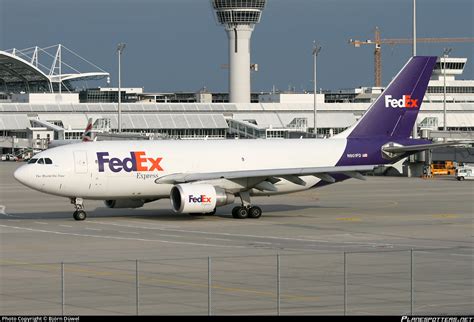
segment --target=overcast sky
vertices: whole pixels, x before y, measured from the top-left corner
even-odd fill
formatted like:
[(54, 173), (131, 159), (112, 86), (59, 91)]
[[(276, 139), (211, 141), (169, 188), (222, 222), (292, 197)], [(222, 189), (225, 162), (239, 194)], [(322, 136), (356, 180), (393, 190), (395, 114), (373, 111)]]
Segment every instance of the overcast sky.
[[(123, 57), (123, 86), (145, 87), (145, 91), (196, 91), (205, 86), (212, 91), (228, 91), (227, 71), (220, 66), (228, 63), (227, 50), (227, 37), (222, 27), (217, 25), (208, 0), (0, 0), (0, 49), (24, 48), (36, 45), (41, 47), (61, 43), (111, 73), (113, 86), (117, 84), (117, 61), (115, 50), (117, 43), (124, 41), (127, 45)], [(259, 63), (259, 72), (252, 75), (252, 91), (269, 91), (274, 84), (279, 90), (294, 87), (299, 90), (312, 88), (312, 64), (311, 49), (313, 40), (320, 42), (323, 48), (318, 59), (318, 88), (333, 89), (373, 85), (373, 46), (353, 47), (347, 43), (350, 38), (362, 40), (373, 39), (374, 26), (380, 26), (383, 38), (411, 38), (412, 0), (268, 0), (261, 22), (255, 29), (252, 39), (252, 63)], [(418, 37), (473, 37), (474, 0), (417, 0)], [(418, 55), (440, 55), (445, 47), (453, 47), (452, 56), (469, 58), (464, 78), (474, 78), (474, 43), (464, 44), (418, 44)], [(387, 84), (411, 54), (411, 45), (399, 45), (382, 47), (383, 85)], [(105, 82), (93, 85), (106, 86)]]

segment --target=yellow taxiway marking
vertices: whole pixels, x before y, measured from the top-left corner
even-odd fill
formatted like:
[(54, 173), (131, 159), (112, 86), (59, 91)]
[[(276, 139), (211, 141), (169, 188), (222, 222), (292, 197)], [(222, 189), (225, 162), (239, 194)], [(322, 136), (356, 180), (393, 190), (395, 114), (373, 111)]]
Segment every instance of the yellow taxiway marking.
[(434, 218), (459, 218), (459, 216), (454, 214), (440, 214), (436, 215), (433, 215)]
[[(97, 277), (105, 277), (109, 276), (122, 277), (126, 279), (133, 280), (136, 278), (135, 273), (117, 272), (80, 268), (71, 266), (87, 265), (89, 263), (65, 263), (64, 270), (65, 274), (67, 275), (71, 273), (89, 273), (86, 277), (90, 278)], [(143, 272), (140, 277), (140, 281), (155, 282), (166, 284), (203, 288), (208, 288), (208, 283), (199, 283), (183, 280), (165, 279), (143, 276)], [(212, 290), (218, 290), (237, 293), (254, 294), (274, 298), (278, 295), (276, 292), (242, 288), (230, 287), (217, 284), (213, 284), (211, 287)], [(59, 272), (59, 263), (53, 264), (33, 264), (19, 261), (1, 260), (0, 265), (25, 266), (26, 269), (34, 267), (51, 271), (55, 271)], [(320, 296), (311, 296), (283, 294), (280, 297), (287, 300), (312, 301), (320, 299)]]
[(358, 222), (362, 220), (360, 217), (343, 217), (339, 218), (336, 218), (336, 220), (341, 221), (345, 221)]

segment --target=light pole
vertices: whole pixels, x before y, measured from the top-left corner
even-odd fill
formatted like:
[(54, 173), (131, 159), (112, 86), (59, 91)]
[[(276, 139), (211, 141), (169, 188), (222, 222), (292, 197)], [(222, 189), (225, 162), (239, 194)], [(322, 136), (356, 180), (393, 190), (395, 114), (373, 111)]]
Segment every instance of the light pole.
[(317, 57), (322, 48), (322, 47), (317, 45), (315, 40), (314, 42), (313, 40), (313, 48), (312, 52), (314, 63), (314, 77), (313, 81), (314, 85), (314, 132), (316, 139), (317, 137)]
[(413, 20), (412, 33), (413, 31), (412, 55), (413, 57), (416, 56), (416, 44), (417, 46), (416, 39), (417, 35), (416, 30), (416, 0), (413, 0)]
[(443, 121), (444, 125), (443, 130), (446, 131), (447, 131), (446, 117), (446, 59), (451, 51), (453, 49), (451, 48), (444, 48), (443, 55), (443, 70), (444, 88), (443, 92), (444, 96), (443, 101)]
[(123, 43), (119, 43), (117, 46), (118, 60), (118, 131), (120, 134), (122, 130), (121, 113), (121, 55), (127, 44)]
[[(412, 51), (412, 55), (414, 58), (417, 54), (417, 41), (416, 22), (416, 0), (413, 0), (413, 20), (412, 24), (413, 24), (412, 28), (413, 36)], [(413, 139), (417, 138), (418, 134), (418, 128), (417, 121), (415, 118), (415, 122), (412, 131), (412, 137)], [(415, 161), (414, 157), (416, 156), (413, 156), (411, 160)]]

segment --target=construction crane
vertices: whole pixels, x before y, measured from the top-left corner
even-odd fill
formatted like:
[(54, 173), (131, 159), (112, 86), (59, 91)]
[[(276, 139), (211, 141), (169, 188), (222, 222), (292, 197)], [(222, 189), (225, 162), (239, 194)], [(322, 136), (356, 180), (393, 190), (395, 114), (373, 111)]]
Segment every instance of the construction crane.
[[(356, 47), (360, 47), (362, 45), (375, 45), (374, 56), (374, 69), (375, 87), (382, 87), (382, 76), (381, 74), (382, 68), (381, 45), (384, 44), (392, 45), (403, 44), (412, 44), (414, 40), (409, 38), (405, 39), (404, 38), (386, 39), (381, 39), (380, 29), (377, 27), (375, 27), (375, 35), (374, 40), (370, 40), (362, 41), (350, 39), (348, 43)], [(474, 38), (417, 38), (417, 43), (459, 43), (474, 42)]]

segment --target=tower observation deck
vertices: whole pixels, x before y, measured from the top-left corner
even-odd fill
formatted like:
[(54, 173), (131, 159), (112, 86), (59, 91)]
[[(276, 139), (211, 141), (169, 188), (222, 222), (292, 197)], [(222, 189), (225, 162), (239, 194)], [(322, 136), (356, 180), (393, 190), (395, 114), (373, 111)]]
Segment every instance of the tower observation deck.
[(260, 22), (262, 12), (266, 4), (266, 0), (210, 0), (215, 11), (217, 22), (225, 27), (229, 41), (229, 101), (232, 103), (250, 103), (250, 95), (251, 91), (250, 82), (250, 41), (252, 33), (256, 24)]

